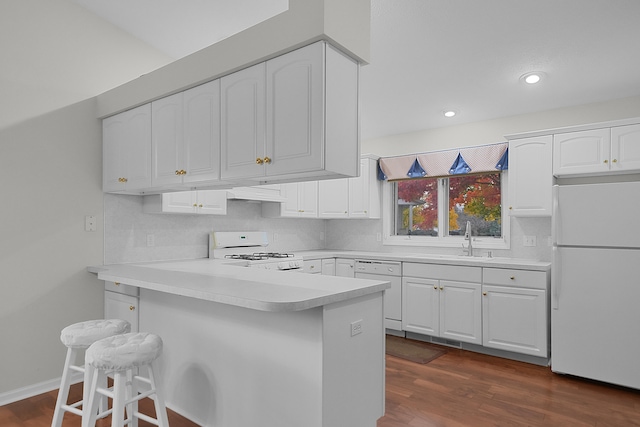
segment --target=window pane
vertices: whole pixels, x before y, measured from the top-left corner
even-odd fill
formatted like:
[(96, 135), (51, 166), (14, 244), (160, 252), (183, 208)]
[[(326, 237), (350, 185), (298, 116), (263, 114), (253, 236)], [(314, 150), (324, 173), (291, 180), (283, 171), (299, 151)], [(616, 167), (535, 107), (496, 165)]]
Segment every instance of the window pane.
[(438, 232), (437, 224), (438, 216), (438, 178), (425, 178), (421, 179), (403, 181), (397, 182), (396, 229), (396, 235), (420, 235), (437, 236)]
[(486, 236), (501, 237), (501, 196), (500, 173), (489, 173), (484, 174), (449, 177), (449, 235), (464, 235), (467, 220), (471, 222), (473, 236)]

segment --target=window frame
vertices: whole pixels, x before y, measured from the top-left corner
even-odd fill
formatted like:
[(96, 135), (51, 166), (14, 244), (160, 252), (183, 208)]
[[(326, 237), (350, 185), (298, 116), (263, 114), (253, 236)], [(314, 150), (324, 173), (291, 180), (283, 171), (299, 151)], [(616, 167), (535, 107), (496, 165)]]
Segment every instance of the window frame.
[[(397, 201), (395, 199), (394, 182), (385, 181), (382, 185), (383, 199), (382, 203), (383, 235), (383, 245), (418, 247), (462, 248), (464, 241), (464, 236), (449, 236), (447, 227), (439, 229), (438, 236), (400, 235), (391, 234), (395, 229), (395, 214)], [(510, 249), (510, 217), (508, 207), (508, 171), (501, 171), (501, 206), (502, 234), (501, 238), (481, 237), (473, 237), (473, 243), (474, 248), (491, 250), (496, 249)], [(438, 221), (441, 225), (443, 221), (448, 224), (448, 190), (445, 198), (445, 191), (440, 191), (442, 184), (442, 179), (448, 177), (441, 177), (438, 184)], [(446, 229), (447, 235), (444, 235)]]

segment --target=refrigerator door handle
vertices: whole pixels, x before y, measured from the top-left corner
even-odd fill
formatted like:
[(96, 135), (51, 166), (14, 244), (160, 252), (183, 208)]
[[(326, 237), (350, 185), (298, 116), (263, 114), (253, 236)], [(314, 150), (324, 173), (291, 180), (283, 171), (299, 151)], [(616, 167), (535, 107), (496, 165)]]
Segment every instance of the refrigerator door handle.
[(558, 239), (560, 222), (559, 211), (559, 186), (554, 184), (552, 195), (553, 193), (552, 206), (552, 220), (551, 231), (552, 243), (554, 247), (558, 244)]
[(560, 279), (561, 277), (560, 256), (560, 252), (558, 247), (554, 245), (552, 249), (552, 257), (551, 286), (551, 301), (552, 309), (557, 310), (559, 309), (559, 303), (561, 283)]

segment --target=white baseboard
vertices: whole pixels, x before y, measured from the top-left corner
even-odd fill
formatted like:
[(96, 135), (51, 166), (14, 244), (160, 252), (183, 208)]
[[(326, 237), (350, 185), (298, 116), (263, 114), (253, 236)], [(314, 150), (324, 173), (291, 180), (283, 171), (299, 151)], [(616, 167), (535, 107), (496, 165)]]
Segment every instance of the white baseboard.
[[(0, 393), (0, 406), (2, 406), (21, 400), (54, 390), (59, 388), (61, 379), (60, 378), (50, 380), (27, 386), (17, 389), (2, 393)], [(84, 381), (82, 373), (72, 373), (72, 384)]]

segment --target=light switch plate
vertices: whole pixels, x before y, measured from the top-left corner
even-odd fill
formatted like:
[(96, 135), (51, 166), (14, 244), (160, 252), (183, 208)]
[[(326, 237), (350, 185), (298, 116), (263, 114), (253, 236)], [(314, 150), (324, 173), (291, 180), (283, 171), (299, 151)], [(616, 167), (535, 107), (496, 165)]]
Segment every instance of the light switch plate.
[(95, 232), (97, 229), (97, 221), (95, 216), (91, 215), (87, 215), (86, 217), (85, 215), (85, 231), (90, 232)]
[(528, 247), (535, 247), (536, 245), (536, 236), (523, 236), (523, 246)]

